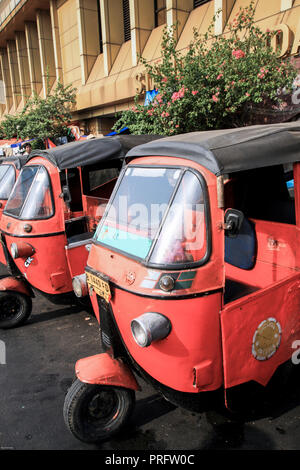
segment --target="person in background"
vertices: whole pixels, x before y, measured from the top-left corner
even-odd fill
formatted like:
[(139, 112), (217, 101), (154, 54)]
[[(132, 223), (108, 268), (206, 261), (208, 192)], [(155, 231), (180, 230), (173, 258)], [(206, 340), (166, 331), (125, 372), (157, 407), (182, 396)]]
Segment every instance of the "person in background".
[(29, 155), (31, 152), (32, 151), (32, 147), (30, 143), (26, 143), (25, 146), (25, 150), (24, 154), (25, 154)]

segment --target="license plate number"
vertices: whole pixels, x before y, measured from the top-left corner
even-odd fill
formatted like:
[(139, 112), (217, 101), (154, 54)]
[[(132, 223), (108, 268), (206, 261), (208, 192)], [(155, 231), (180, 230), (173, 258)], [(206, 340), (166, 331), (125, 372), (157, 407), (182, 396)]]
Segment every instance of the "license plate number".
[(87, 279), (87, 283), (89, 287), (94, 289), (96, 293), (97, 294), (106, 300), (106, 302), (109, 302), (111, 298), (111, 293), (109, 283), (95, 275), (88, 272), (86, 272)]

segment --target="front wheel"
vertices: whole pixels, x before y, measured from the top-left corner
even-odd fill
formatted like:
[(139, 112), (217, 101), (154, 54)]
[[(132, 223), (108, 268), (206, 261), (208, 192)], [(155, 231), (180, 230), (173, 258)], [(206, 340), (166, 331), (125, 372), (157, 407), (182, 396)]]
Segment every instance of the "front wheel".
[(15, 291), (2, 291), (0, 294), (0, 329), (7, 329), (12, 328), (22, 324), (28, 319), (31, 313), (32, 309), (32, 302), (30, 297)]
[(118, 433), (121, 428), (125, 425), (131, 414), (135, 403), (135, 392), (129, 389), (113, 386), (89, 384), (84, 383), (76, 379), (68, 391), (65, 399), (63, 412), (66, 425), (72, 434), (78, 439), (87, 443), (96, 443), (107, 439)]

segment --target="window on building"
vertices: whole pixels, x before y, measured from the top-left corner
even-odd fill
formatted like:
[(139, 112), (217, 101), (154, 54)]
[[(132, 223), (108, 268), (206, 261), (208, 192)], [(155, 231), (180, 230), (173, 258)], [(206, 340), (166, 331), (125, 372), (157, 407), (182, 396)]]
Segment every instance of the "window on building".
[(211, 0), (194, 0), (193, 3), (193, 7), (194, 9), (204, 4), (209, 2)]
[(130, 13), (129, 0), (123, 0), (123, 10), (124, 30), (124, 38), (125, 42), (129, 41), (131, 38), (131, 34), (130, 17)]
[(99, 37), (99, 45), (100, 53), (103, 53), (103, 40), (102, 33), (101, 18), (100, 1), (97, 1), (97, 7), (98, 19)]
[(155, 27), (161, 26), (161, 25), (166, 23), (166, 0), (154, 0), (155, 20)]

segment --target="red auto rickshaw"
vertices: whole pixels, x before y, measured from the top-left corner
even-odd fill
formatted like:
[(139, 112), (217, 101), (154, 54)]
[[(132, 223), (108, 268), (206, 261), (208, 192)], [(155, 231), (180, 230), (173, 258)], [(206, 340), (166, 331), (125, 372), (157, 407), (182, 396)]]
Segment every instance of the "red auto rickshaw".
[(0, 226), (1, 236), (1, 246), (0, 261), (7, 266), (11, 276), (0, 279), (0, 328), (11, 328), (20, 325), (26, 321), (30, 314), (35, 290), (43, 294), (54, 303), (74, 303), (74, 289), (81, 297), (85, 294), (81, 290), (89, 247), (94, 231), (103, 213), (122, 166), (126, 152), (135, 145), (151, 140), (155, 136), (127, 136), (122, 136), (88, 139), (84, 141), (74, 142), (46, 150), (33, 150), (27, 158), (27, 163), (22, 169), (2, 215)]
[(27, 158), (21, 155), (13, 157), (7, 157), (1, 160), (0, 169), (0, 218), (2, 214), (6, 203), (20, 171), (22, 167), (26, 162)]
[(77, 378), (67, 393), (64, 406), (64, 416), (67, 427), (79, 439), (85, 442), (96, 442), (114, 435), (125, 423), (134, 407), (135, 393), (140, 387), (134, 373), (148, 381), (172, 403), (194, 410), (207, 410), (220, 396), (227, 406), (228, 393), (236, 387), (250, 382), (266, 386), (279, 366), (290, 360), (300, 335), (300, 123), (289, 123), (193, 133), (170, 137), (133, 148), (126, 156), (127, 166), (122, 170), (110, 201), (94, 235), (86, 269), (86, 280), (95, 314), (99, 322), (102, 339), (102, 353), (79, 360), (75, 366)]

